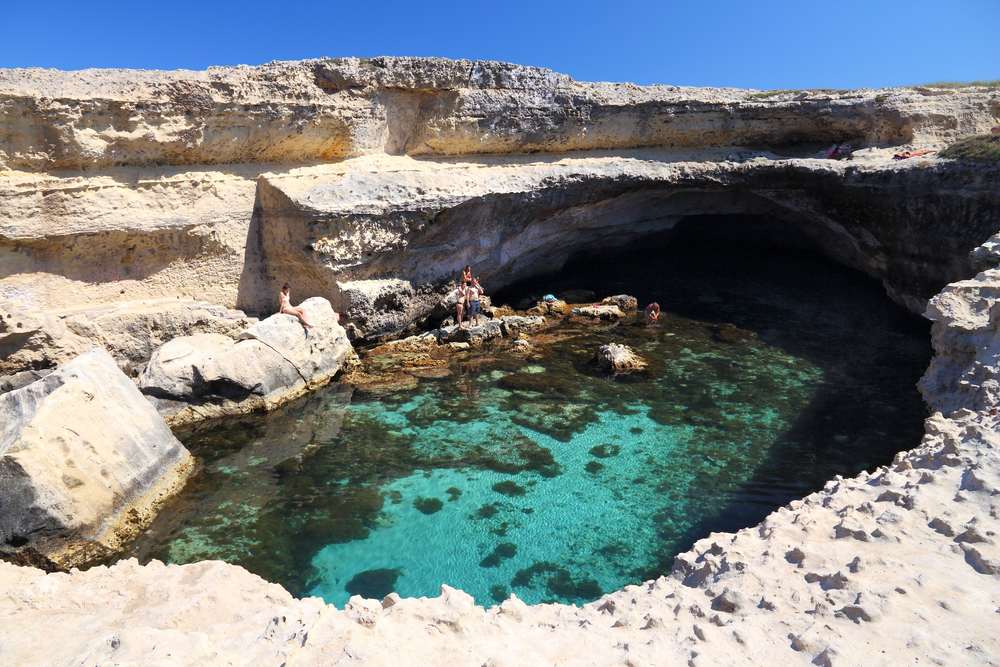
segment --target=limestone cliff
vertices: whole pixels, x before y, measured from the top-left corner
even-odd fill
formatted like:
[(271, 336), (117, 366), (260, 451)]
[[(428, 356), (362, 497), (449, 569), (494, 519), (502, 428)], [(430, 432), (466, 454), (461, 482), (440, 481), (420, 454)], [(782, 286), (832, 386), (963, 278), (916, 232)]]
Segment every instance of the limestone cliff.
[[(284, 196), (307, 212), (310, 202), (294, 200), (316, 180), (340, 200), (317, 202), (323, 228), (312, 236), (374, 254), (411, 235), (421, 219), (458, 207), (453, 216), (489, 203), (496, 187), (498, 213), (539, 199), (569, 206), (592, 183), (612, 199), (648, 183), (718, 191), (731, 185), (760, 197), (753, 187), (802, 191), (809, 206), (826, 205), (828, 189), (852, 191), (853, 210), (881, 207), (894, 222), (911, 218), (922, 188), (920, 177), (890, 169), (883, 176), (796, 162), (837, 139), (872, 148), (875, 162), (889, 163), (879, 148), (913, 144), (938, 146), (959, 136), (986, 131), (1000, 119), (1000, 92), (986, 88), (784, 92), (580, 82), (547, 70), (501, 63), (409, 58), (347, 58), (210, 69), (202, 72), (0, 70), (0, 298), (43, 309), (74, 308), (82, 302), (120, 302), (179, 296), (264, 310), (274, 307), (271, 281), (259, 281), (260, 267), (244, 260), (255, 260), (261, 235), (287, 232), (254, 224), (268, 208), (272, 219)], [(415, 155), (425, 170), (458, 169), (449, 155), (494, 155), (467, 161), (470, 169), (451, 171), (448, 186), (427, 191), (427, 173), (412, 174)], [(964, 230), (963, 220), (981, 221), (977, 200), (965, 211), (952, 199), (940, 213), (942, 222)], [(387, 155), (401, 160), (374, 165), (366, 160), (346, 162), (325, 175), (302, 167), (349, 157)], [(955, 269), (928, 280), (935, 289), (954, 277), (971, 245), (963, 239), (963, 254), (943, 260)], [(624, 168), (608, 167), (619, 154), (638, 147), (657, 148)], [(928, 297), (933, 288), (898, 285), (898, 295)], [(961, 171), (950, 178), (958, 189), (983, 179)], [(603, 166), (584, 163), (582, 151), (603, 150)], [(322, 271), (326, 286), (356, 279)], [(341, 233), (331, 234), (330, 218), (345, 210)], [(336, 260), (331, 243), (318, 243), (318, 250)], [(340, 303), (333, 289), (319, 294)], [(354, 274), (379, 274), (375, 265)]]

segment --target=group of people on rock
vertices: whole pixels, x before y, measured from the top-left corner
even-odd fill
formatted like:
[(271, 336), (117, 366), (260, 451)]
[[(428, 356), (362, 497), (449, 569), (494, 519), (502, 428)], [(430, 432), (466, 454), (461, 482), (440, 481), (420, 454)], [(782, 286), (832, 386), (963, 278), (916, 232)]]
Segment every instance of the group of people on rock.
[[(477, 324), (481, 313), (481, 301), (485, 291), (478, 277), (473, 276), (471, 266), (466, 265), (462, 271), (460, 279), (453, 293), (455, 300), (455, 322), (460, 328), (464, 328), (464, 322), (468, 321), (472, 325)], [(305, 310), (300, 306), (292, 306), (289, 283), (285, 283), (281, 289), (279, 296), (279, 312), (297, 317), (306, 329), (312, 328), (312, 323), (308, 321)], [(661, 309), (659, 303), (653, 302), (645, 306), (645, 318), (648, 323), (655, 323), (659, 321), (661, 314)]]
[(473, 276), (471, 266), (467, 265), (462, 271), (460, 279), (454, 293), (456, 301), (456, 309), (455, 322), (460, 328), (464, 328), (463, 323), (467, 320), (473, 325), (478, 322), (481, 311), (481, 298), (486, 293), (478, 278)]

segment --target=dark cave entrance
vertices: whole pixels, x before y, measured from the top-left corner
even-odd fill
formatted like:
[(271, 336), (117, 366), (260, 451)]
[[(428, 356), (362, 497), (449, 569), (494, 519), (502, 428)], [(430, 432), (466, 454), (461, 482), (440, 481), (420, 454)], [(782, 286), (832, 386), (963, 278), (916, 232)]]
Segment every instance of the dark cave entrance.
[[(758, 215), (687, 216), (669, 231), (655, 233), (621, 248), (577, 253), (557, 272), (521, 281), (497, 292), (494, 302), (523, 306), (548, 293), (588, 301), (623, 292), (637, 297), (641, 307), (652, 301), (659, 302), (667, 316), (690, 319), (711, 327), (731, 325), (823, 369), (813, 397), (771, 450), (768, 461), (749, 482), (741, 486), (723, 512), (707, 518), (689, 535), (691, 542), (714, 531), (733, 531), (757, 523), (774, 509), (819, 488), (836, 475), (850, 476), (889, 463), (896, 453), (919, 444), (927, 411), (915, 385), (930, 362), (929, 323), (893, 302), (875, 280), (828, 257), (821, 241), (795, 224)], [(660, 567), (668, 568), (671, 555)]]

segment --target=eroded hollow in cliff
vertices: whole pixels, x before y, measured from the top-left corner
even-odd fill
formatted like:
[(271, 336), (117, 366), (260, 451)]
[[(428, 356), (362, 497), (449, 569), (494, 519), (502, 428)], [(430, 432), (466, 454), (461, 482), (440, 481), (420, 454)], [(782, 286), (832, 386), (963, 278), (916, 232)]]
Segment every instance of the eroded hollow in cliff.
[[(352, 593), (375, 598), (394, 590), (405, 596), (436, 595), (442, 583), (462, 588), (487, 605), (514, 593), (528, 601), (579, 602), (668, 571), (673, 556), (712, 531), (750, 526), (781, 504), (821, 487), (826, 480), (879, 465), (920, 440), (923, 407), (914, 386), (929, 357), (926, 325), (891, 302), (877, 283), (818, 254), (811, 237), (767, 216), (686, 217), (669, 232), (647, 235), (634, 244), (609, 250), (594, 245), (554, 273), (494, 293), (499, 302), (550, 293), (584, 302), (620, 292), (659, 302), (667, 315), (657, 327), (634, 320), (613, 324), (572, 321), (529, 335), (533, 350), (525, 356), (501, 345), (457, 354), (443, 365), (426, 365), (377, 397), (336, 385), (273, 413), (195, 433), (185, 440), (205, 464), (201, 474), (130, 553), (178, 562), (217, 558), (239, 563), (298, 594), (315, 594), (342, 605)], [(650, 363), (647, 373), (610, 378), (589, 363), (597, 347), (607, 341), (628, 344)]]

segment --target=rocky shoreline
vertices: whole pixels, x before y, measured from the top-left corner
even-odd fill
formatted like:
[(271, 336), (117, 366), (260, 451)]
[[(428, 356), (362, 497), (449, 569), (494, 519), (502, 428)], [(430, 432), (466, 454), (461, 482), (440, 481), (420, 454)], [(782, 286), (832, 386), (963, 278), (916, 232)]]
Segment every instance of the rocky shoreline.
[[(993, 237), (1000, 228), (1000, 167), (932, 157), (895, 163), (890, 154), (899, 146), (936, 146), (989, 129), (1000, 117), (1000, 92), (986, 88), (783, 93), (579, 83), (551, 71), (497, 63), (389, 58), (324, 60), (188, 72), (0, 70), (0, 116), (11, 130), (0, 137), (0, 477), (7, 485), (0, 509), (0, 541), (25, 562), (52, 567), (88, 562), (135, 534), (191, 470), (191, 458), (164, 424), (270, 408), (344, 373), (375, 393), (393, 382), (357, 372), (351, 343), (382, 343), (412, 377), (435, 372), (439, 355), (504, 336), (514, 340), (570, 307), (545, 305), (526, 316), (504, 311), (474, 331), (445, 326), (444, 289), (458, 266), (473, 262), (494, 288), (559, 266), (578, 250), (617, 246), (719, 215), (775, 218), (777, 238), (796, 239), (882, 282), (891, 298), (933, 320), (934, 358), (920, 385), (931, 410), (921, 444), (870, 474), (830, 481), (823, 490), (778, 510), (756, 527), (700, 539), (663, 577), (617, 591), (585, 606), (526, 605), (514, 597), (488, 610), (447, 586), (438, 598), (366, 600), (354, 597), (343, 611), (313, 599), (300, 600), (240, 568), (215, 561), (177, 567), (131, 561), (56, 574), (0, 561), (0, 663), (164, 664), (900, 664), (995, 664), (1000, 653), (1000, 314), (1000, 276)], [(289, 316), (247, 317), (273, 311), (275, 286), (284, 279), (318, 298), (307, 306), (315, 317), (346, 316), (312, 339)], [(848, 163), (813, 158), (819, 143), (848, 139), (864, 146)], [(615, 318), (616, 304), (576, 311), (577, 317)], [(608, 350), (611, 368), (624, 352)]]

